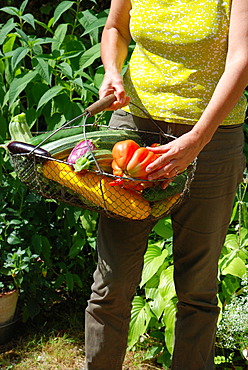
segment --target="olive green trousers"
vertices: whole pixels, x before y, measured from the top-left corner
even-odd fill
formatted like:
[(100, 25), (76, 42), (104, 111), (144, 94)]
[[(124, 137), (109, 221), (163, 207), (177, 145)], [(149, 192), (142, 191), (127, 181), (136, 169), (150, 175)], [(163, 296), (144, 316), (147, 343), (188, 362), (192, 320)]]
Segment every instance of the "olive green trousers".
[[(174, 234), (173, 244), (174, 258), (174, 278), (178, 301), (176, 321), (174, 350), (171, 370), (214, 370), (214, 352), (216, 325), (219, 312), (217, 305), (217, 283), (218, 261), (228, 228), (237, 186), (242, 180), (244, 164), (243, 146), (244, 142), (242, 126), (231, 126), (218, 129), (210, 143), (206, 146), (199, 156), (196, 173), (191, 186), (189, 198), (171, 215)], [(141, 278), (143, 259), (149, 235), (154, 225), (145, 221), (127, 221), (101, 216), (99, 222), (97, 246), (98, 245), (99, 262), (95, 272), (91, 295), (86, 310), (86, 369), (95, 370), (120, 370), (125, 356), (131, 308), (131, 303)], [(130, 127), (154, 130), (153, 124), (147, 119), (140, 119), (122, 111), (117, 111), (113, 116), (111, 126)], [(181, 135), (190, 130), (191, 126), (157, 122), (164, 130), (177, 136)]]

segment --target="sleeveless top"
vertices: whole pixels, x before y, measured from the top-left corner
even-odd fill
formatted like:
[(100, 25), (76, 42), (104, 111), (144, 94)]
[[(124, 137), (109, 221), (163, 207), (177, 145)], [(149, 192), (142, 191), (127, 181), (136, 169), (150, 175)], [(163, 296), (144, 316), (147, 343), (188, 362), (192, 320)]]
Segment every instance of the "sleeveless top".
[[(224, 70), (226, 57), (231, 4), (231, 0), (131, 0), (132, 6), (130, 13), (130, 30), (135, 46), (124, 79), (125, 89), (132, 102), (147, 112), (155, 119), (169, 122), (194, 125), (199, 119), (207, 105)], [(240, 100), (222, 124), (236, 124), (244, 122), (247, 102), (243, 94)], [(142, 117), (147, 117), (141, 110), (131, 104), (123, 109), (135, 115)]]

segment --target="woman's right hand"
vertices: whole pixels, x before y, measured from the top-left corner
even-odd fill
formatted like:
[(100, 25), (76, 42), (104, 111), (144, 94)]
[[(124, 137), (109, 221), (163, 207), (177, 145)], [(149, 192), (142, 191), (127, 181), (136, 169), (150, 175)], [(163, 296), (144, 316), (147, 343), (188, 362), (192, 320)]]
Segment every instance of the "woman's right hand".
[(127, 96), (125, 91), (122, 77), (120, 73), (111, 71), (111, 72), (106, 71), (102, 84), (99, 90), (99, 95), (100, 99), (108, 95), (113, 94), (116, 96), (116, 99), (107, 110), (116, 110), (121, 108), (129, 104), (131, 98)]

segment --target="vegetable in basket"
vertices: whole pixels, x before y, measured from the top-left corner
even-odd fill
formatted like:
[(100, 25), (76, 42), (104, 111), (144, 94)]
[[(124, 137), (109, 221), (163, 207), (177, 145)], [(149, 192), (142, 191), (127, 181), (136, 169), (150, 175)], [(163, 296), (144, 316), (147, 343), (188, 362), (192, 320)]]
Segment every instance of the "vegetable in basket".
[(153, 162), (158, 156), (144, 147), (140, 147), (137, 143), (132, 140), (124, 140), (126, 141), (121, 141), (116, 144), (115, 145), (112, 150), (113, 158), (113, 165), (112, 163), (113, 170), (113, 174), (118, 176), (125, 175), (134, 178), (147, 179), (148, 175), (145, 170), (149, 163)]
[(77, 160), (91, 150), (95, 150), (96, 148), (94, 141), (88, 140), (84, 140), (80, 142), (72, 149), (72, 150), (68, 158), (67, 157), (67, 162), (71, 164), (75, 164)]
[[(104, 172), (111, 173), (112, 175), (112, 166), (111, 166), (113, 158), (112, 153), (110, 150), (99, 150), (95, 149), (97, 150), (87, 151), (85, 154), (78, 158), (73, 166), (75, 171), (78, 172), (85, 170), (90, 170), (99, 171), (99, 169)], [(66, 162), (70, 163), (69, 160)]]
[(101, 207), (106, 210), (126, 218), (139, 220), (147, 218), (150, 214), (151, 209), (149, 202), (144, 199), (141, 195), (135, 192), (122, 189), (122, 188), (111, 187), (109, 184), (110, 179), (106, 176), (100, 176), (93, 172), (86, 171), (82, 173), (76, 173), (69, 164), (52, 160), (47, 160), (43, 165), (43, 176), (60, 184), (72, 190), (76, 193), (81, 195), (96, 205)]

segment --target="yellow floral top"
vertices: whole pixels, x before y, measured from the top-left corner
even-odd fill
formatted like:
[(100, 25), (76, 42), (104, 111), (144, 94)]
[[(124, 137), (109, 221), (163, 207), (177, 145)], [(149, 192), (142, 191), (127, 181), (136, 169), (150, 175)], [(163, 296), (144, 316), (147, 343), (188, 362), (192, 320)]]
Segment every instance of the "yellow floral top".
[[(149, 113), (153, 118), (169, 122), (189, 124), (193, 125), (197, 122), (210, 99), (217, 83), (224, 70), (226, 56), (231, 0), (131, 0), (132, 5), (130, 27), (132, 37), (136, 44), (124, 80), (126, 92), (131, 97), (131, 101)], [(244, 122), (246, 106), (246, 99), (244, 95), (222, 124), (235, 124)], [(141, 110), (130, 104), (125, 110), (141, 117), (146, 116)]]

